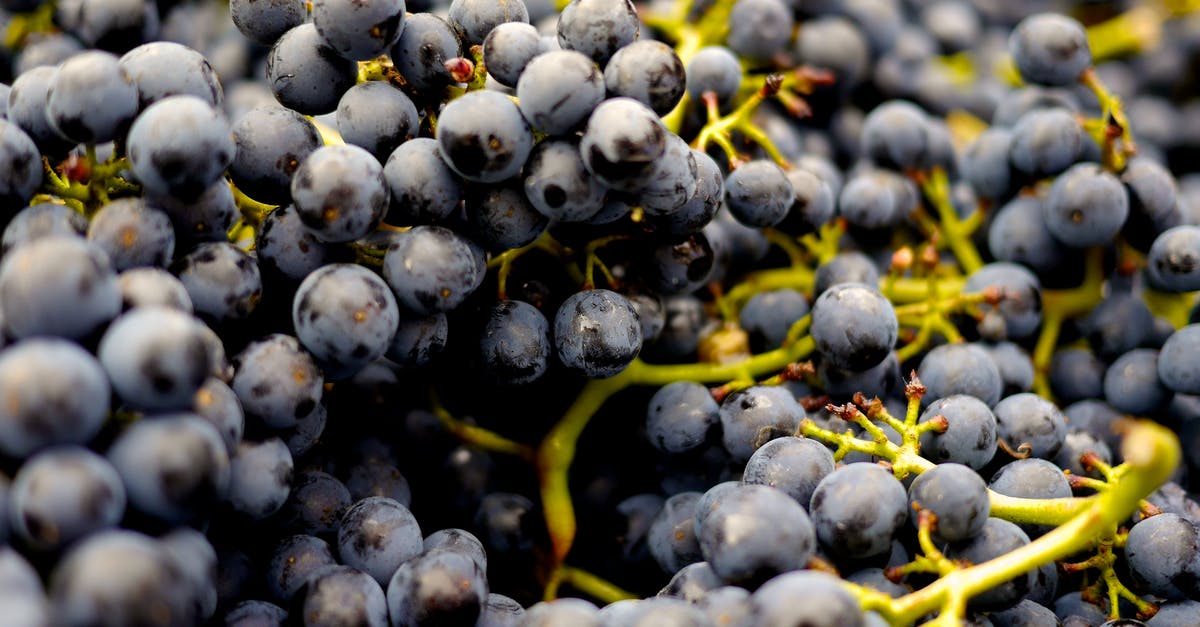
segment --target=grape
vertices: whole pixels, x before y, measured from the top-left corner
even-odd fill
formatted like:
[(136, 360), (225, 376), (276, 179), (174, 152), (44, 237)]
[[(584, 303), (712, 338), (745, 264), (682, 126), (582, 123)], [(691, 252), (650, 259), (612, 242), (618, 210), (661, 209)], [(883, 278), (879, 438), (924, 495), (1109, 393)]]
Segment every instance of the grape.
[(381, 164), (366, 150), (354, 145), (321, 146), (304, 157), (291, 180), (291, 196), (300, 219), (321, 241), (334, 243), (347, 242), (364, 237), (377, 227), (386, 213), (389, 199), (388, 188)]
[(42, 239), (19, 246), (7, 254), (0, 263), (0, 311), (3, 315), (5, 330), (12, 336), (52, 335), (68, 338), (81, 338), (92, 333), (115, 316), (120, 310), (120, 293), (115, 275), (106, 256), (97, 246), (73, 236), (57, 236)]
[(479, 565), (467, 555), (451, 550), (434, 550), (400, 565), (387, 587), (387, 603), (389, 615), (394, 625), (438, 624), (470, 624), (478, 618), (489, 595), (488, 580)]
[[(0, 189), (3, 193), (4, 206), (16, 208), (25, 204), (41, 181), (41, 169), (32, 167), (39, 161), (37, 154), (39, 150), (51, 157), (63, 157), (76, 145), (59, 134), (51, 124), (46, 107), (49, 91), (58, 71), (56, 66), (43, 66), (32, 68), (22, 73), (13, 81), (7, 99), (6, 119), (0, 125), (0, 144), (3, 148), (5, 172), (13, 172)], [(32, 141), (36, 148), (29, 147), (27, 139)], [(26, 189), (27, 193), (19, 192)]]
[(622, 47), (631, 43), (638, 37), (640, 26), (635, 6), (631, 0), (572, 0), (562, 10), (557, 23), (557, 37), (562, 49), (581, 52), (597, 63), (604, 64)]
[(464, 43), (469, 46), (483, 43), (490, 32), (500, 24), (512, 22), (529, 23), (529, 13), (523, 0), (511, 0), (501, 3), (489, 2), (485, 0), (452, 0), (448, 10), (449, 20), (457, 29)]
[(1033, 385), (1035, 377), (1035, 368), (1030, 355), (1018, 345), (1011, 342), (1001, 342), (994, 344), (984, 344), (983, 347), (996, 364), (1004, 384), (1004, 390), (1003, 394), (1008, 395), (1029, 391)]
[(1147, 257), (1148, 263), (1147, 274), (1155, 284), (1171, 291), (1182, 292), (1200, 289), (1200, 227), (1187, 225), (1170, 228), (1155, 238)]
[(188, 313), (193, 313), (193, 304), (184, 284), (166, 271), (152, 267), (139, 267), (124, 271), (117, 277), (122, 300), (122, 309), (127, 310), (137, 307), (164, 306)]
[(926, 114), (917, 106), (905, 101), (888, 101), (872, 110), (864, 119), (862, 127), (862, 151), (879, 166), (899, 170), (921, 166), (929, 161), (930, 149), (929, 125)]
[(609, 98), (596, 106), (588, 120), (580, 145), (584, 166), (604, 185), (624, 191), (636, 191), (646, 186), (657, 173), (657, 161), (666, 152), (668, 131), (655, 113), (643, 104), (630, 98)]
[(273, 0), (264, 3), (257, 0), (230, 0), (230, 16), (234, 24), (243, 35), (257, 43), (269, 46), (274, 43), (287, 31), (306, 22), (307, 13), (304, 2), (297, 0)]
[(1040, 297), (1040, 283), (1031, 271), (1018, 264), (1005, 262), (988, 263), (972, 273), (962, 290), (966, 293), (978, 293), (987, 288), (997, 288), (1005, 295), (998, 305), (980, 304), (979, 308), (986, 316), (995, 312), (1004, 320), (1004, 338), (1011, 340), (1026, 338), (1035, 332), (1042, 321), (1042, 297)]
[(523, 181), (524, 192), (531, 205), (540, 213), (550, 219), (566, 222), (586, 221), (604, 208), (607, 188), (587, 172), (580, 153), (578, 141), (570, 138), (545, 139), (535, 146), (528, 160)]
[[(980, 532), (967, 540), (951, 544), (946, 551), (946, 556), (952, 559), (964, 559), (973, 564), (978, 564), (1013, 551), (1029, 544), (1029, 538), (1016, 524), (997, 518), (988, 518)], [(968, 603), (968, 607), (982, 611), (995, 611), (1007, 609), (1017, 604), (1028, 595), (1035, 581), (1035, 569), (1015, 577), (973, 598)]]
[(701, 496), (699, 492), (682, 492), (666, 499), (658, 513), (652, 521), (647, 532), (646, 542), (652, 556), (665, 573), (673, 574), (690, 564), (698, 563), (702, 559), (700, 546), (695, 535), (694, 520), (693, 516), (696, 504)]
[(833, 188), (829, 181), (816, 172), (799, 168), (794, 168), (786, 173), (789, 182), (792, 186), (794, 193), (792, 205), (782, 225), (786, 228), (790, 225), (795, 225), (795, 229), (801, 232), (814, 232), (833, 218), (836, 210)]
[(399, 145), (385, 161), (383, 173), (391, 194), (391, 200), (388, 217), (390, 221), (401, 224), (418, 224), (436, 221), (448, 217), (458, 205), (461, 195), (459, 181), (439, 155), (436, 140), (429, 138), (414, 138)]
[(1047, 228), (1053, 236), (1069, 246), (1082, 247), (1097, 245), (1108, 241), (1119, 232), (1129, 213), (1129, 201), (1119, 180), (1095, 164), (1077, 164), (1057, 177), (1044, 204)]
[(139, 95), (139, 107), (143, 110), (151, 104), (166, 97), (180, 95), (191, 95), (206, 101), (210, 105), (216, 107), (221, 105), (223, 97), (222, 87), (209, 61), (198, 51), (178, 43), (159, 41), (138, 46), (121, 57), (119, 63), (136, 85)]
[(911, 182), (889, 171), (883, 170), (869, 170), (856, 175), (847, 182), (838, 197), (838, 213), (848, 221), (851, 225), (865, 229), (882, 229), (894, 227), (915, 207), (917, 200), (916, 191)]
[(847, 91), (862, 81), (870, 71), (871, 55), (870, 45), (860, 27), (853, 21), (841, 15), (823, 15), (814, 19), (806, 20), (796, 39), (795, 50), (799, 59), (808, 65), (832, 71), (839, 79), (836, 85)]
[(698, 167), (694, 150), (690, 148), (686, 142), (673, 133), (667, 135), (667, 147), (662, 158), (658, 163), (656, 176), (636, 194), (644, 211), (653, 217), (659, 217), (671, 214), (686, 203), (696, 193), (698, 184)]
[(958, 394), (972, 395), (991, 407), (997, 403), (1003, 390), (1003, 382), (996, 364), (984, 349), (974, 344), (946, 344), (937, 347), (927, 353), (920, 363), (918, 374), (928, 391), (922, 400), (934, 400)]
[(448, 323), (444, 314), (437, 313), (430, 316), (420, 317), (409, 317), (401, 316), (395, 336), (386, 353), (387, 358), (401, 365), (419, 367), (429, 363), (445, 348), (448, 332)]
[(688, 64), (686, 71), (686, 92), (694, 99), (699, 99), (707, 92), (713, 92), (720, 101), (728, 101), (735, 93), (740, 85), (742, 72), (737, 56), (725, 46), (709, 46), (700, 49)]
[(1184, 220), (1180, 206), (1180, 196), (1174, 176), (1161, 165), (1150, 159), (1134, 158), (1129, 161), (1121, 177), (1128, 193), (1130, 212), (1122, 232), (1132, 245), (1143, 251), (1148, 250), (1157, 236), (1168, 229), (1182, 224)]
[(303, 224), (294, 206), (288, 205), (274, 210), (266, 216), (256, 233), (255, 248), (261, 273), (267, 283), (278, 280), (289, 285), (296, 285), (312, 272), (325, 265), (340, 260), (339, 250), (334, 246), (320, 241), (314, 233)]
[(569, 369), (592, 378), (606, 378), (618, 374), (636, 357), (642, 346), (641, 328), (636, 312), (626, 298), (610, 290), (594, 289), (575, 293), (566, 299), (555, 314), (553, 336), (556, 352), (561, 362)]
[(729, 13), (729, 31), (726, 37), (727, 46), (741, 56), (757, 60), (766, 60), (782, 52), (792, 38), (794, 23), (792, 8), (781, 0), (737, 0)]
[(557, 625), (578, 625), (582, 627), (598, 627), (602, 624), (598, 609), (594, 604), (583, 599), (566, 597), (553, 600), (536, 603), (528, 608), (520, 624), (532, 627), (551, 627)]
[(607, 93), (612, 97), (630, 97), (648, 106), (660, 115), (665, 115), (675, 108), (685, 91), (687, 81), (682, 61), (671, 47), (658, 41), (648, 40), (639, 40), (619, 48), (604, 67), (604, 76)]
[(814, 279), (814, 292), (818, 297), (831, 287), (844, 283), (857, 283), (873, 286), (879, 283), (879, 273), (873, 261), (862, 253), (855, 251), (846, 251), (839, 253), (817, 267)]
[(283, 625), (287, 618), (288, 614), (283, 608), (265, 601), (250, 600), (239, 603), (226, 613), (224, 619), (224, 624), (230, 627), (242, 627)]
[(836, 555), (849, 558), (863, 558), (883, 554), (889, 550), (894, 535), (906, 519), (908, 502), (904, 488), (889, 472), (874, 464), (862, 462), (846, 465), (823, 477), (813, 493), (809, 509), (818, 538), (823, 546)]
[(921, 424), (939, 415), (947, 419), (948, 427), (945, 432), (927, 431), (920, 435), (921, 453), (932, 461), (961, 463), (978, 470), (990, 463), (996, 449), (997, 423), (995, 416), (984, 402), (972, 396), (959, 394), (942, 397), (929, 404), (918, 419)]
[(334, 111), (341, 96), (357, 81), (357, 64), (352, 60), (343, 58), (321, 38), (314, 23), (305, 23), (290, 29), (276, 40), (267, 58), (267, 82), (278, 101), (288, 108), (305, 115), (316, 115)]
[(794, 191), (783, 170), (772, 161), (756, 160), (743, 165), (729, 174), (725, 182), (725, 202), (732, 215), (745, 225), (757, 227), (767, 227), (776, 225), (785, 218), (792, 205), (794, 198)]
[(650, 399), (646, 414), (647, 437), (654, 446), (663, 452), (677, 454), (697, 449), (705, 443), (719, 419), (719, 407), (706, 388), (698, 384), (680, 381), (663, 387)]
[(1117, 358), (1106, 371), (1103, 384), (1106, 401), (1116, 409), (1128, 414), (1145, 415), (1158, 410), (1165, 406), (1170, 400), (1172, 392), (1163, 385), (1158, 376), (1158, 351), (1151, 349), (1134, 349)]
[(1021, 393), (1009, 396), (994, 405), (993, 409), (998, 425), (998, 437), (1015, 449), (1024, 444), (1030, 445), (1030, 455), (1051, 460), (1062, 445), (1067, 429), (1064, 416), (1054, 404), (1032, 393)]
[(1010, 163), (1019, 172), (1034, 179), (1060, 174), (1076, 161), (1083, 150), (1083, 145), (1087, 140), (1071, 112), (1061, 108), (1034, 109), (1021, 116), (1013, 128), (1009, 154)]
[(811, 625), (815, 627), (857, 627), (866, 625), (858, 601), (838, 582), (836, 577), (824, 572), (814, 571), (800, 571), (782, 574), (766, 582), (751, 595), (750, 602), (757, 623), (769, 625)]
[[(982, 530), (989, 516), (990, 506), (986, 484), (972, 468), (960, 464), (944, 463), (925, 471), (914, 480), (908, 491), (909, 506), (914, 510), (919, 506), (921, 510), (929, 511), (937, 517), (933, 535), (940, 542), (954, 542), (970, 538)], [(915, 514), (909, 518), (916, 526), (917, 518)]]
[(211, 376), (197, 392), (193, 400), (192, 411), (215, 427), (222, 437), (228, 453), (232, 456), (243, 437), (245, 429), (245, 417), (242, 406), (233, 390), (220, 379)]
[(530, 61), (540, 53), (540, 37), (536, 28), (525, 22), (506, 22), (496, 26), (487, 35), (483, 42), (483, 57), (489, 75), (505, 86), (515, 88), (523, 71)]
[(1200, 533), (1195, 524), (1176, 514), (1164, 513), (1141, 520), (1130, 529), (1126, 545), (1126, 556), (1135, 579), (1147, 590), (1153, 594), (1175, 600), (1194, 597), (1198, 589), (1197, 578), (1200, 574)]
[(520, 603), (513, 599), (504, 595), (492, 592), (488, 594), (480, 613), (478, 624), (493, 625), (497, 627), (515, 627), (519, 624), (523, 624), (525, 609)]
[(91, 533), (115, 526), (120, 522), (125, 510), (126, 500), (125, 491), (117, 472), (106, 459), (82, 447), (69, 445), (46, 449), (24, 462), (14, 478), (11, 489), (11, 517), (13, 535), (39, 550), (55, 550), (66, 546)]
[(803, 506), (807, 507), (819, 482), (835, 470), (832, 453), (823, 444), (811, 439), (796, 437), (784, 437), (768, 442), (754, 452), (746, 464), (742, 480), (747, 484), (762, 484), (782, 490)]
[(447, 550), (457, 552), (469, 557), (478, 564), (481, 570), (487, 571), (487, 557), (484, 547), (477, 537), (465, 530), (454, 528), (447, 528), (436, 531), (425, 538), (423, 543), (424, 552), (428, 553), (434, 550)]
[(723, 434), (723, 444), (730, 455), (740, 462), (750, 459), (755, 450), (769, 439), (793, 433), (806, 416), (804, 409), (795, 400), (788, 390), (780, 387), (766, 386), (754, 386), (728, 395), (721, 404), (720, 417)]
[(300, 610), (307, 625), (317, 626), (358, 625), (365, 627), (388, 627), (388, 605), (383, 591), (378, 583), (368, 575), (349, 566), (334, 566), (314, 574), (302, 589), (303, 599)]
[(710, 279), (715, 266), (717, 252), (704, 232), (700, 232), (676, 243), (666, 242), (656, 247), (652, 253), (652, 268), (653, 284), (662, 294), (670, 294), (695, 291)]
[(1191, 352), (1196, 349), (1195, 345), (1200, 339), (1200, 325), (1193, 324), (1184, 327), (1173, 333), (1164, 344), (1159, 354), (1158, 363), (1158, 375), (1161, 382), (1172, 391), (1185, 394), (1200, 394), (1200, 375), (1193, 360), (1198, 353)]
[(518, 248), (532, 243), (545, 231), (550, 221), (546, 216), (538, 212), (527, 198), (523, 189), (519, 185), (511, 184), (502, 186), (489, 187), (481, 194), (473, 194), (467, 201), (475, 208), (468, 216), (473, 236), (490, 250), (503, 251)]
[(453, 310), (482, 284), (485, 267), (482, 251), (472, 242), (451, 230), (435, 226), (419, 226), (397, 236), (387, 252), (383, 262), (383, 278), (395, 294), (397, 303), (405, 310), (413, 314), (426, 315)]
[(401, 91), (381, 81), (372, 81), (356, 85), (345, 92), (339, 101), (337, 111), (338, 132), (346, 142), (366, 149), (380, 162), (384, 162), (399, 145), (415, 137), (420, 123), (418, 111), (411, 100)]
[(1159, 611), (1146, 623), (1147, 627), (1183, 627), (1190, 624), (1194, 624), (1200, 617), (1200, 603), (1191, 599), (1160, 604)]
[(114, 270), (121, 272), (127, 269), (140, 266), (166, 267), (173, 257), (175, 248), (175, 233), (169, 217), (162, 211), (146, 204), (142, 199), (122, 198), (105, 205), (93, 217), (87, 229), (87, 238), (107, 255)]
[(311, 7), (312, 22), (323, 41), (344, 57), (357, 61), (364, 61), (384, 54), (397, 40), (403, 27), (406, 7), (404, 0), (388, 0), (365, 3), (348, 0), (315, 0)]
[(120, 64), (118, 58), (110, 53), (95, 50), (80, 53), (62, 62), (54, 76), (46, 96), (46, 116), (52, 128), (65, 138), (77, 143), (103, 143), (121, 136), (138, 111), (138, 89), (133, 80)]
[(1021, 75), (1026, 81), (1053, 86), (1067, 85), (1075, 81), (1083, 71), (1091, 65), (1091, 53), (1085, 32), (1081, 25), (1072, 18), (1048, 13), (1040, 13), (1029, 16), (1018, 23), (1010, 35), (1008, 46)]
[(704, 600), (709, 592), (723, 586), (722, 581), (715, 573), (707, 562), (697, 562), (683, 567), (673, 575), (669, 583), (656, 596), (678, 598), (697, 605)]
[(480, 339), (480, 350), (485, 371), (490, 379), (506, 385), (521, 385), (537, 380), (545, 373), (552, 350), (549, 324), (544, 315), (535, 307), (522, 301), (508, 300), (497, 303), (490, 311)]
[(667, 235), (680, 236), (699, 232), (713, 220), (717, 213), (724, 195), (723, 176), (716, 164), (708, 155), (693, 150), (692, 155), (696, 165), (696, 188), (687, 201), (664, 216), (657, 216), (653, 218)]
[(85, 235), (89, 226), (87, 218), (69, 207), (56, 204), (42, 203), (26, 207), (17, 212), (3, 229), (3, 236), (0, 240), (0, 250), (6, 253), (18, 244), (56, 235), (75, 236)]
[[(982, 133), (969, 145), (963, 154), (962, 166), (962, 174), (978, 194), (986, 198), (999, 199), (1004, 197), (1009, 193), (1012, 183), (1012, 174), (1008, 159), (1009, 152), (1013, 136), (1009, 129), (993, 126)], [(941, 5), (954, 6), (947, 1)]]
[(517, 106), (506, 96), (492, 91), (476, 91), (456, 99), (444, 108), (438, 118), (437, 139), (441, 156), (452, 170), (467, 180), (482, 183), (493, 183), (517, 176), (528, 157), (533, 145), (532, 131)]
[(330, 547), (324, 540), (310, 535), (295, 535), (283, 538), (274, 549), (266, 570), (266, 580), (268, 588), (275, 599), (282, 602), (290, 601), (313, 574), (337, 564)]
[(313, 357), (329, 379), (341, 379), (349, 377), (383, 355), (389, 347), (398, 327), (400, 313), (395, 297), (384, 280), (364, 267), (351, 264), (330, 264), (310, 274), (297, 289), (292, 308), (292, 319), (299, 342)]
[(0, 450), (11, 456), (22, 458), (39, 449), (55, 444), (82, 444), (88, 442), (100, 431), (108, 412), (111, 394), (106, 374), (98, 361), (76, 344), (54, 338), (32, 338), (18, 343), (0, 353), (0, 415)]
[(760, 485), (743, 485), (729, 490), (715, 503), (702, 521), (697, 519), (696, 533), (704, 558), (723, 581), (737, 585), (754, 586), (778, 574), (803, 567), (813, 555), (816, 546), (813, 525), (803, 507), (780, 490)]
[(80, 0), (77, 5), (77, 14), (72, 18), (65, 19), (67, 27), (75, 31), (81, 40), (87, 45), (112, 52), (124, 52), (137, 45), (154, 39), (159, 31), (159, 12), (156, 5), (118, 0)]
[(993, 256), (1000, 261), (1018, 263), (1044, 275), (1050, 274), (1064, 262), (1063, 247), (1046, 228), (1044, 203), (1037, 198), (1017, 197), (999, 209), (988, 229), (988, 247)]
[(415, 89), (423, 91), (444, 87), (451, 82), (451, 77), (445, 66), (446, 61), (460, 56), (462, 45), (454, 28), (442, 18), (429, 13), (419, 13), (415, 11), (406, 18), (400, 36), (390, 54), (394, 65)]
[(230, 185), (224, 180), (218, 180), (201, 193), (198, 198), (187, 200), (181, 200), (173, 197), (150, 194), (146, 197), (149, 203), (167, 213), (176, 229), (177, 245), (193, 245), (200, 242), (225, 241), (229, 230), (233, 225), (237, 209)]
[(189, 409), (197, 392), (209, 376), (210, 358), (207, 345), (200, 331), (201, 323), (189, 314), (167, 307), (146, 307), (130, 310), (111, 324), (100, 341), (98, 356), (116, 392), (126, 403), (135, 408), (156, 411)]
[(56, 624), (67, 626), (99, 625), (105, 627), (138, 624), (191, 624), (199, 617), (192, 616), (185, 590), (178, 585), (176, 568), (163, 548), (156, 540), (137, 532), (124, 530), (113, 530), (95, 534), (72, 546), (59, 561), (51, 574), (48, 588)]
[(260, 443), (240, 442), (231, 457), (230, 470), (229, 503), (234, 509), (256, 520), (262, 520), (278, 511), (285, 503), (289, 494), (294, 464), (291, 452), (280, 438), (272, 438)]
[(829, 288), (813, 303), (811, 334), (822, 357), (839, 367), (852, 370), (863, 370), (879, 364), (891, 351), (897, 339), (898, 325), (895, 312), (891, 305), (874, 287), (857, 283), (844, 283)]
[(515, 87), (521, 113), (534, 128), (551, 135), (562, 135), (578, 127), (604, 98), (605, 92), (603, 76), (594, 63), (584, 54), (569, 50), (549, 52), (536, 56), (525, 66)]
[(261, 297), (262, 281), (258, 267), (246, 253), (229, 243), (217, 242), (199, 245), (186, 255), (176, 260), (171, 269), (185, 286), (194, 305), (198, 317), (216, 322), (246, 318), (256, 307)]
[(329, 474), (318, 470), (307, 470), (297, 474), (284, 509), (284, 513), (290, 527), (298, 533), (327, 537), (336, 532), (339, 519), (345, 510), (352, 505), (350, 494), (344, 484)]
[(739, 325), (749, 334), (752, 348), (757, 351), (771, 350), (782, 346), (792, 325), (809, 313), (808, 301), (796, 290), (784, 288), (754, 295), (743, 307), (739, 314)]
[(417, 522), (408, 509), (394, 500), (383, 497), (368, 497), (357, 502), (346, 510), (338, 524), (338, 552), (343, 563), (361, 570), (375, 579), (381, 587), (392, 578), (393, 573), (405, 562), (419, 555), (423, 549), (421, 532)]

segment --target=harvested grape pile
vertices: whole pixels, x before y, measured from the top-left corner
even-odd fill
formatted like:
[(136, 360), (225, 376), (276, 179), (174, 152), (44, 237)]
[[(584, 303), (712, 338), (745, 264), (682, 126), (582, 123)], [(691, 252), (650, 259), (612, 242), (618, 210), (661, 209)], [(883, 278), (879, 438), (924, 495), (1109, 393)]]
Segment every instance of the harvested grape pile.
[(1194, 1), (757, 0), (0, 0), (0, 625), (6, 627), (367, 626), (1105, 626), (1195, 627), (1200, 619), (1200, 274), (1200, 4)]

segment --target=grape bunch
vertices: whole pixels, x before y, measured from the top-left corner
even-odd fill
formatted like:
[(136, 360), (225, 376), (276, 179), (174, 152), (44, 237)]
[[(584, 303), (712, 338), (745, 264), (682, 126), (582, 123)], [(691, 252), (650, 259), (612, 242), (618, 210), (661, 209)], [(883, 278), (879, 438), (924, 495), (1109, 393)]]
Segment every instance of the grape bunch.
[(1200, 41), (1195, 3), (920, 0), (229, 0), (0, 0), (0, 60), (0, 624), (16, 627), (299, 626), (312, 627), (674, 625), (861, 627), (923, 625), (1200, 626), (1200, 86), (1193, 73)]

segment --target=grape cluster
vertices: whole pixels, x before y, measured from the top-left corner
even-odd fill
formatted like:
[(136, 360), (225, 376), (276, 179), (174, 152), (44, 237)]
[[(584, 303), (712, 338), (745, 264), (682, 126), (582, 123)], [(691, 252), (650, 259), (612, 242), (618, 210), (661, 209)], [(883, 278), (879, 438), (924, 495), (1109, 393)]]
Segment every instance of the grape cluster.
[(17, 627), (242, 626), (916, 625), (1200, 625), (1200, 107), (1192, 67), (1200, 33), (1191, 3), (992, 3), (961, 0), (230, 0), (0, 1), (0, 553), (0, 624)]

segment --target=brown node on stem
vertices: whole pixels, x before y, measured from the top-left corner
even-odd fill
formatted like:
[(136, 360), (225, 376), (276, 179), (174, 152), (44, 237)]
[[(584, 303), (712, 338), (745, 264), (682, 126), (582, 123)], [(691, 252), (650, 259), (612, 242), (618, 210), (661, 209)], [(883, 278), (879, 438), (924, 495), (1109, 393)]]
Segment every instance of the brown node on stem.
[(784, 78), (782, 74), (770, 74), (765, 80), (762, 90), (762, 95), (769, 98), (777, 94), (782, 86)]
[(851, 404), (837, 405), (830, 403), (824, 407), (831, 413), (849, 422), (854, 421), (861, 413), (858, 408)]
[(874, 419), (878, 418), (885, 408), (883, 403), (878, 397), (874, 397), (868, 400), (861, 392), (856, 392), (853, 397), (853, 402), (862, 409), (868, 418)]
[(830, 397), (827, 395), (815, 395), (813, 396), (806, 396), (799, 399), (798, 401), (803, 408), (808, 412), (816, 411), (825, 406), (829, 403)]
[(984, 288), (981, 293), (986, 303), (992, 305), (997, 305), (1007, 297), (1006, 292), (1003, 288), (996, 286), (989, 286)]
[(802, 362), (796, 362), (788, 364), (779, 375), (781, 380), (788, 381), (802, 381), (805, 377), (815, 374), (815, 368), (810, 360)]
[(916, 370), (912, 370), (910, 376), (910, 380), (905, 386), (905, 397), (909, 400), (919, 400), (926, 394), (927, 389), (922, 383), (919, 378)]
[(1089, 450), (1080, 455), (1079, 461), (1084, 469), (1091, 470), (1098, 468), (1098, 463), (1103, 465), (1103, 462), (1095, 452)]
[(937, 433), (945, 433), (949, 427), (949, 421), (944, 415), (938, 414), (927, 421), (927, 424), (932, 424), (933, 426), (932, 430)]

